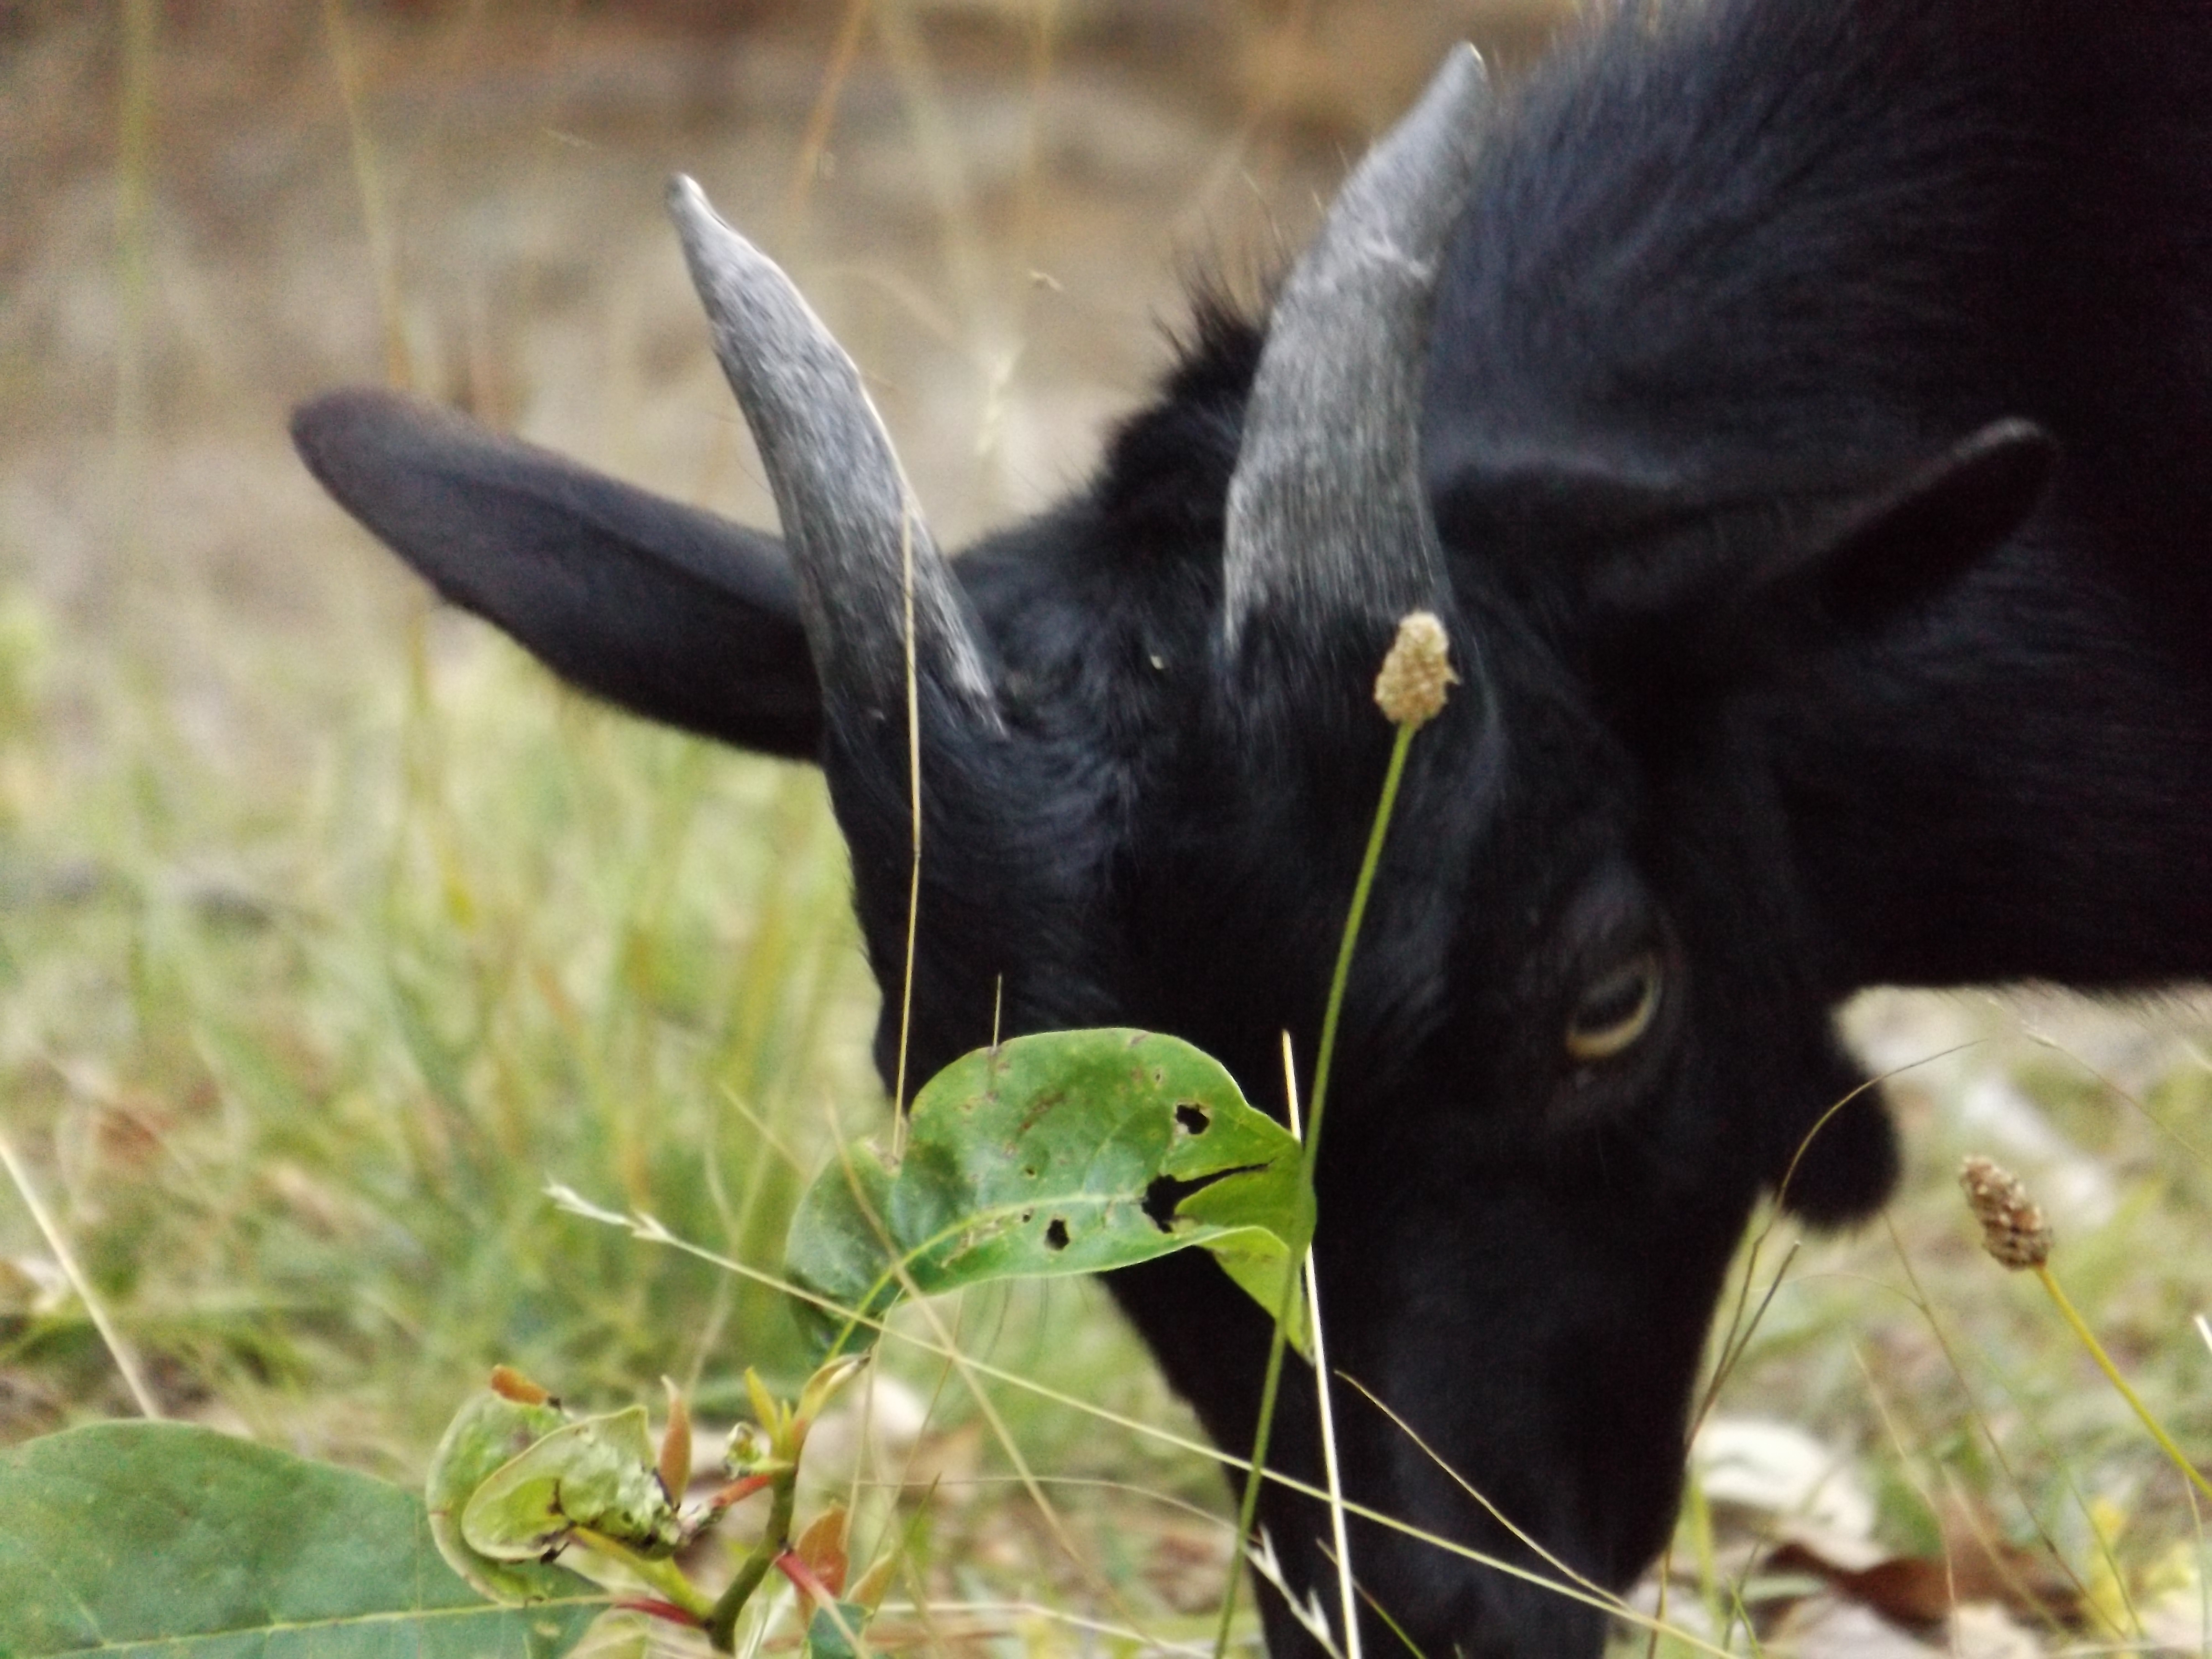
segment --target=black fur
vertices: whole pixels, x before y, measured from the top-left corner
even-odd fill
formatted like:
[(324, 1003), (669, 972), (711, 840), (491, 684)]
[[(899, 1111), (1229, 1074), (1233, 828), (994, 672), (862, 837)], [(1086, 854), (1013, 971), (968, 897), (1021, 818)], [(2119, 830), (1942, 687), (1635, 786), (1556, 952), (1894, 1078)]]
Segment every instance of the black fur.
[[(1407, 1418), (1446, 1463), (1581, 1573), (1624, 1586), (1660, 1546), (1676, 1503), (1685, 1413), (1723, 1266), (1762, 1188), (1817, 1222), (1848, 1221), (1882, 1200), (1896, 1162), (1881, 1103), (1836, 1046), (1828, 1010), (1858, 986), (2044, 978), (2113, 988), (2212, 969), (2212, 8), (2172, 0), (1719, 0), (1620, 9), (1563, 50), (1502, 110), (1441, 281), (1425, 405), (1426, 474), (1450, 561), (1449, 633), (1488, 696), (1461, 696), (1419, 739), (1352, 983), (1321, 1176), (1319, 1260), (1333, 1360)], [(1175, 1030), (1218, 1054), (1259, 1101), (1275, 1100), (1279, 1031), (1310, 1060), (1329, 966), (1390, 738), (1367, 698), (1382, 637), (1339, 638), (1319, 661), (1260, 636), (1233, 669), (1218, 648), (1222, 511), (1260, 331), (1210, 309), (1160, 403), (1121, 429), (1097, 483), (1055, 513), (984, 543), (957, 564), (1000, 664), (1008, 738), (976, 737), (925, 698), (927, 859), (910, 1079), (988, 1039), (1000, 984), (1006, 1030), (1119, 1022)], [(303, 410), (299, 442), (332, 491), (453, 596), (515, 632), (565, 673), (647, 714), (785, 753), (820, 735), (878, 977), (895, 985), (903, 950), (908, 839), (903, 732), (823, 721), (775, 544), (698, 514), (664, 521), (565, 463), (355, 393)], [(1594, 1655), (1602, 1620), (1581, 1604), (1364, 1524), (1352, 1539), (1361, 1582), (1429, 1655)], [(1114, 1288), (1212, 1434), (1249, 1444), (1266, 1322), (1200, 1256), (1121, 1274)], [(1528, 1553), (1380, 1413), (1339, 1408), (1351, 1494), (1382, 1512), (1515, 1559)], [(1584, 991), (1644, 961), (1665, 975), (1650, 1027), (1614, 1057), (1577, 1061), (1563, 1040)], [(1323, 1582), (1317, 1512), (1271, 1492), (1261, 1514), (1297, 1582)], [(1283, 1406), (1280, 1466), (1316, 1478), (1310, 1378), (1294, 1374)], [(1271, 1604), (1275, 1653), (1308, 1644)]]

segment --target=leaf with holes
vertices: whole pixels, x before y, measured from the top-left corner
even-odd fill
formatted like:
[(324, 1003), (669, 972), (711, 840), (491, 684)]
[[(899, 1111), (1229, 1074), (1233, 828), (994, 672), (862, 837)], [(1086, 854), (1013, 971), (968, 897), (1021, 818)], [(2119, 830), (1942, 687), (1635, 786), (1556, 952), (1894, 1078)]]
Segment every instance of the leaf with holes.
[[(1273, 1316), (1312, 1231), (1312, 1203), (1299, 1178), (1299, 1146), (1285, 1128), (1247, 1103), (1224, 1068), (1193, 1046), (1159, 1034), (1109, 1029), (1047, 1033), (1014, 1039), (962, 1058), (924, 1085), (910, 1112), (903, 1158), (895, 1171), (872, 1144), (851, 1145), (815, 1180), (795, 1214), (787, 1248), (787, 1276), (837, 1308), (877, 1320), (907, 1291), (931, 1294), (995, 1279), (1086, 1273), (1132, 1265), (1194, 1246), (1206, 1249)], [(827, 1352), (866, 1347), (874, 1333), (845, 1315), (807, 1304), (801, 1316)], [(1291, 1326), (1303, 1352), (1303, 1308)]]
[(377, 1659), (400, 1653), (419, 1659), (556, 1659), (574, 1646), (611, 1598), (581, 1578), (548, 1566), (535, 1587), (542, 1600), (527, 1608), (489, 1605), (441, 1562), (422, 1500), (380, 1480), (190, 1425), (121, 1422), (79, 1427), (0, 1452), (0, 1653), (18, 1658), (158, 1650), (179, 1659), (224, 1659), (249, 1651), (268, 1659)]

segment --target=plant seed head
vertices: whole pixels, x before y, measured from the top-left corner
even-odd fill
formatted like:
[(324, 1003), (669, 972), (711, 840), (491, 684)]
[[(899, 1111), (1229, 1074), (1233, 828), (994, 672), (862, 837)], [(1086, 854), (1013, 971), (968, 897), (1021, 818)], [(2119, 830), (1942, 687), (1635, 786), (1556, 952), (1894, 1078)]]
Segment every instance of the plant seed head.
[(1401, 619), (1395, 638), (1376, 682), (1375, 700), (1388, 719), (1395, 725), (1417, 728), (1442, 711), (1449, 686), (1459, 680), (1450, 665), (1449, 640), (1441, 621), (1431, 611), (1412, 612)]
[(2052, 1234), (2044, 1214), (2017, 1177), (1986, 1158), (1969, 1156), (1962, 1163), (1959, 1179), (1971, 1208), (1982, 1226), (1985, 1249), (2003, 1266), (2013, 1270), (2039, 1267), (2046, 1261), (2052, 1246)]

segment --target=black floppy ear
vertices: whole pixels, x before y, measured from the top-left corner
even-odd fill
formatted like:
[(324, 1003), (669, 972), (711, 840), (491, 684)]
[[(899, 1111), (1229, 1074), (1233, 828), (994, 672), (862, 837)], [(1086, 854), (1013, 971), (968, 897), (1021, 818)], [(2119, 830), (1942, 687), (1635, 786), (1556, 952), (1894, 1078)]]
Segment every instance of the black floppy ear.
[(819, 689), (798, 612), (795, 583), (779, 539), (619, 483), (532, 446), (495, 434), (444, 408), (380, 390), (352, 388), (321, 397), (295, 411), (291, 434), (309, 470), (337, 501), (454, 603), (498, 625), (573, 684), (645, 716), (772, 756), (816, 759), (822, 732)]
[(1670, 481), (1576, 473), (1572, 491), (1555, 485), (1542, 522), (1565, 529), (1583, 575), (1577, 602), (1595, 661), (1639, 686), (1656, 672), (1727, 684), (1814, 649), (1876, 633), (1942, 594), (2017, 532), (2040, 503), (2059, 457), (2055, 441), (2031, 422), (2005, 419), (1985, 426), (1927, 461), (1854, 488), (1801, 477), (1740, 480), (1726, 491)]
[(1870, 631), (1948, 588), (2020, 528), (2039, 503), (2058, 461), (2058, 446), (2045, 430), (2025, 420), (2003, 420), (1989, 424), (1903, 477), (1819, 513), (1784, 552), (1768, 562), (1753, 585), (1755, 592), (1810, 601), (1820, 617), (1850, 629)]

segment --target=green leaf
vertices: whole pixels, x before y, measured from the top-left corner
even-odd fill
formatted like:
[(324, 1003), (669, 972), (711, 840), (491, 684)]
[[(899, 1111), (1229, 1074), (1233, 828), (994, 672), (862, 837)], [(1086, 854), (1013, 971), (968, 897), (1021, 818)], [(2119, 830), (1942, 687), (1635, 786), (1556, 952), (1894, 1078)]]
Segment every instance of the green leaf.
[(550, 1659), (570, 1650), (608, 1601), (605, 1595), (570, 1574), (560, 1598), (522, 1610), (483, 1603), (438, 1559), (423, 1505), (412, 1493), (374, 1479), (190, 1425), (136, 1422), (93, 1425), (33, 1441), (0, 1454), (0, 1653), (9, 1659), (121, 1651), (159, 1644), (177, 1659)]
[(617, 1413), (567, 1424), (542, 1437), (486, 1478), (470, 1498), (462, 1514), (461, 1534), (477, 1555), (507, 1563), (533, 1561), (564, 1542), (575, 1527), (584, 1527), (647, 1555), (671, 1554), (681, 1540), (676, 1509), (661, 1486), (644, 1407), (639, 1405)]
[[(1127, 1266), (1196, 1245), (1209, 1249), (1233, 1279), (1273, 1316), (1312, 1231), (1312, 1203), (1299, 1178), (1299, 1146), (1283, 1127), (1248, 1104), (1223, 1066), (1189, 1044), (1160, 1035), (1109, 1029), (1048, 1033), (1014, 1039), (957, 1060), (922, 1088), (910, 1112), (903, 1161), (894, 1173), (872, 1145), (852, 1145), (815, 1180), (796, 1211), (787, 1246), (787, 1276), (838, 1305), (878, 1319), (905, 1291), (893, 1261), (924, 1295), (1000, 1279), (1086, 1273)], [(870, 1328), (809, 1304), (801, 1316), (828, 1352), (872, 1343)], [(1302, 1310), (1291, 1327), (1304, 1350)]]
[(486, 1597), (506, 1603), (535, 1602), (568, 1592), (577, 1581), (572, 1573), (534, 1560), (514, 1561), (479, 1553), (465, 1539), (462, 1521), (471, 1499), (490, 1477), (568, 1421), (556, 1405), (519, 1401), (488, 1389), (472, 1396), (449, 1425), (432, 1458), (427, 1482), (428, 1518), (434, 1540), (447, 1565)]
[(817, 1606), (811, 1617), (805, 1632), (802, 1659), (861, 1659), (851, 1638), (863, 1635), (870, 1611), (863, 1605), (840, 1600), (834, 1613), (827, 1606)]

